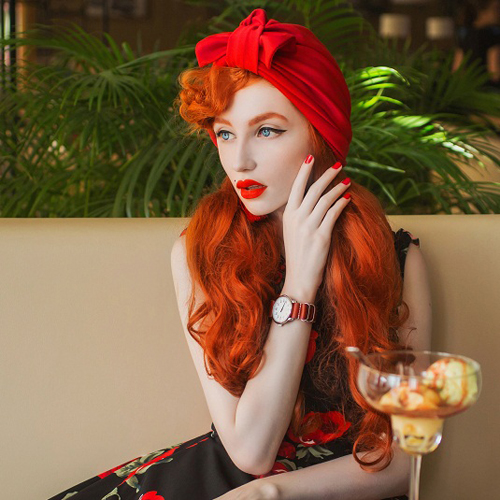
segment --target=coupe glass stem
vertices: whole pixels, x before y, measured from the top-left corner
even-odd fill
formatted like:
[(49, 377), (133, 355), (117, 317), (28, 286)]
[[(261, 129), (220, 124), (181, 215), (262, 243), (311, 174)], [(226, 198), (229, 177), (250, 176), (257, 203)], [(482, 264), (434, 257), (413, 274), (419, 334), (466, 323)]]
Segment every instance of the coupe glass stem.
[(419, 500), (419, 490), (420, 476), (422, 456), (421, 454), (411, 454), (411, 466), (410, 487), (410, 491), (409, 500)]

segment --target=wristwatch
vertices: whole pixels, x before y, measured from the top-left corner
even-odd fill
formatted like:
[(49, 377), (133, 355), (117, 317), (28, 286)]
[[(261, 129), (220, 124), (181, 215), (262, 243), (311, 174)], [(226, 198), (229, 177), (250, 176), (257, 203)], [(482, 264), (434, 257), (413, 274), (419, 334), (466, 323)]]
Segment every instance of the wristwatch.
[(277, 299), (271, 301), (269, 315), (278, 325), (282, 326), (288, 322), (298, 319), (305, 322), (309, 322), (313, 323), (316, 315), (316, 308), (314, 304), (306, 303), (301, 303), (282, 293)]

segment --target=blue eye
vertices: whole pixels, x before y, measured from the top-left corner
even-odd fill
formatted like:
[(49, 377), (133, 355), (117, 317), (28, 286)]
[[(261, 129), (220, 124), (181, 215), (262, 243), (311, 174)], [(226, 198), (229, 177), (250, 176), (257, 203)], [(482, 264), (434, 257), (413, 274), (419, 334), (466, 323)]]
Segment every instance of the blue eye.
[(224, 133), (228, 134), (229, 132), (224, 130), (220, 130), (216, 135), (217, 138), (222, 137), (220, 136)]
[[(274, 129), (270, 127), (264, 127), (260, 129), (259, 132), (266, 130), (267, 131), (272, 131), (279, 134), (281, 131), (277, 129)], [(270, 135), (264, 135), (264, 137), (270, 137)]]
[[(286, 131), (284, 130), (276, 129), (269, 127), (263, 127), (259, 130), (259, 134), (262, 131), (266, 130), (274, 132), (278, 134), (279, 135), (284, 132)], [(231, 133), (227, 131), (222, 129), (216, 135), (218, 138), (222, 136), (222, 134), (229, 134)], [(273, 137), (270, 135), (264, 135), (264, 137)], [(224, 137), (224, 142), (226, 142), (226, 140)]]

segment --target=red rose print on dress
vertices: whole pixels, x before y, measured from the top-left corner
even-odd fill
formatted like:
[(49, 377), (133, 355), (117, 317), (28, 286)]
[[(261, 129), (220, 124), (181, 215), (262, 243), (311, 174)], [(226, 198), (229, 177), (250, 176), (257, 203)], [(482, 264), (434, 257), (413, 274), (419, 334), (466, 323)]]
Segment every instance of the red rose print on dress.
[(289, 472), (289, 469), (282, 463), (278, 461), (276, 461), (272, 469), (272, 470), (267, 474), (272, 475), (280, 473), (284, 473)]
[(157, 491), (151, 491), (144, 494), (139, 497), (139, 500), (165, 500), (163, 496), (157, 494)]
[(296, 448), (290, 443), (286, 441), (283, 441), (278, 451), (278, 456), (286, 458), (292, 459), (296, 458)]
[(148, 469), (161, 461), (171, 462), (172, 458), (168, 458), (179, 448), (182, 443), (179, 444), (167, 449), (167, 451), (161, 450), (145, 455), (137, 460), (132, 462), (121, 469), (118, 469), (115, 473), (120, 477), (125, 477), (121, 484), (126, 483), (133, 487), (137, 487), (137, 479), (135, 476), (138, 474), (144, 474)]
[(128, 464), (136, 461), (142, 457), (138, 457), (130, 461), (124, 463), (115, 467), (100, 474), (98, 474), (98, 477), (102, 478), (106, 477), (116, 471), (122, 468)]
[(308, 363), (313, 357), (316, 350), (316, 338), (317, 340), (319, 334), (316, 330), (312, 329), (310, 335), (309, 343), (306, 358), (305, 363)]
[(288, 429), (287, 434), (290, 440), (296, 443), (300, 443), (304, 446), (312, 446), (320, 444), (324, 444), (340, 437), (348, 430), (351, 425), (351, 423), (345, 420), (344, 416), (338, 411), (322, 412), (310, 412), (305, 415), (304, 422), (306, 422), (315, 415), (320, 415), (322, 422), (322, 424), (319, 429), (303, 436), (298, 437), (293, 433), (291, 428)]

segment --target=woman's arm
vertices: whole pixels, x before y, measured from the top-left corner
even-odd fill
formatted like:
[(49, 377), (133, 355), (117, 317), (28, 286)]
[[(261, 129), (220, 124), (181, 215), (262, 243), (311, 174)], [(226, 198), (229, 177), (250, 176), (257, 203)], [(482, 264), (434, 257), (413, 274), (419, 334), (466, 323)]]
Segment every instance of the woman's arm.
[(409, 306), (410, 314), (408, 319), (405, 324), (400, 327), (398, 331), (400, 341), (405, 344), (410, 346), (415, 350), (431, 350), (432, 314), (432, 304), (430, 282), (426, 264), (421, 249), (413, 243), (410, 243), (406, 259), (404, 270), (403, 299)]
[[(394, 456), (389, 466), (380, 472), (364, 472), (351, 454), (332, 460), (287, 473), (280, 474), (260, 479), (261, 485), (268, 483), (274, 484), (278, 490), (278, 499), (283, 500), (377, 500), (407, 494), (409, 485), (410, 465), (410, 457), (393, 444)], [(358, 454), (363, 457), (363, 453)]]
[[(264, 356), (258, 373), (248, 381), (237, 405), (234, 426), (236, 435), (241, 446), (253, 457), (251, 474), (258, 475), (268, 473), (274, 464), (279, 449), (290, 423), (304, 368), (312, 323), (296, 320), (281, 326), (272, 321), (264, 348)], [(288, 283), (286, 277), (282, 292), (302, 303), (314, 303), (316, 292)]]
[[(409, 485), (410, 465), (410, 457), (393, 444), (394, 456), (389, 466), (381, 471), (372, 473), (363, 471), (353, 457), (349, 455), (287, 473), (283, 473), (255, 480), (240, 487), (232, 490), (213, 500), (378, 500), (407, 494)], [(358, 454), (363, 457), (365, 453)]]
[[(255, 376), (248, 381), (243, 392), (239, 398), (232, 395), (216, 381), (208, 377), (205, 371), (202, 348), (187, 331), (187, 305), (192, 283), (186, 260), (185, 237), (181, 237), (174, 244), (172, 251), (172, 269), (180, 315), (184, 332), (204, 393), (211, 417), (224, 447), (237, 467), (250, 474), (259, 475), (268, 473), (273, 465), (280, 446), (290, 423), (304, 367), (312, 324), (298, 320), (292, 321), (282, 327), (272, 321), (264, 348), (264, 354), (261, 365)], [(301, 302), (314, 303), (316, 292), (305, 285), (292, 282), (287, 274), (282, 292)], [(202, 291), (197, 290), (199, 304)]]

